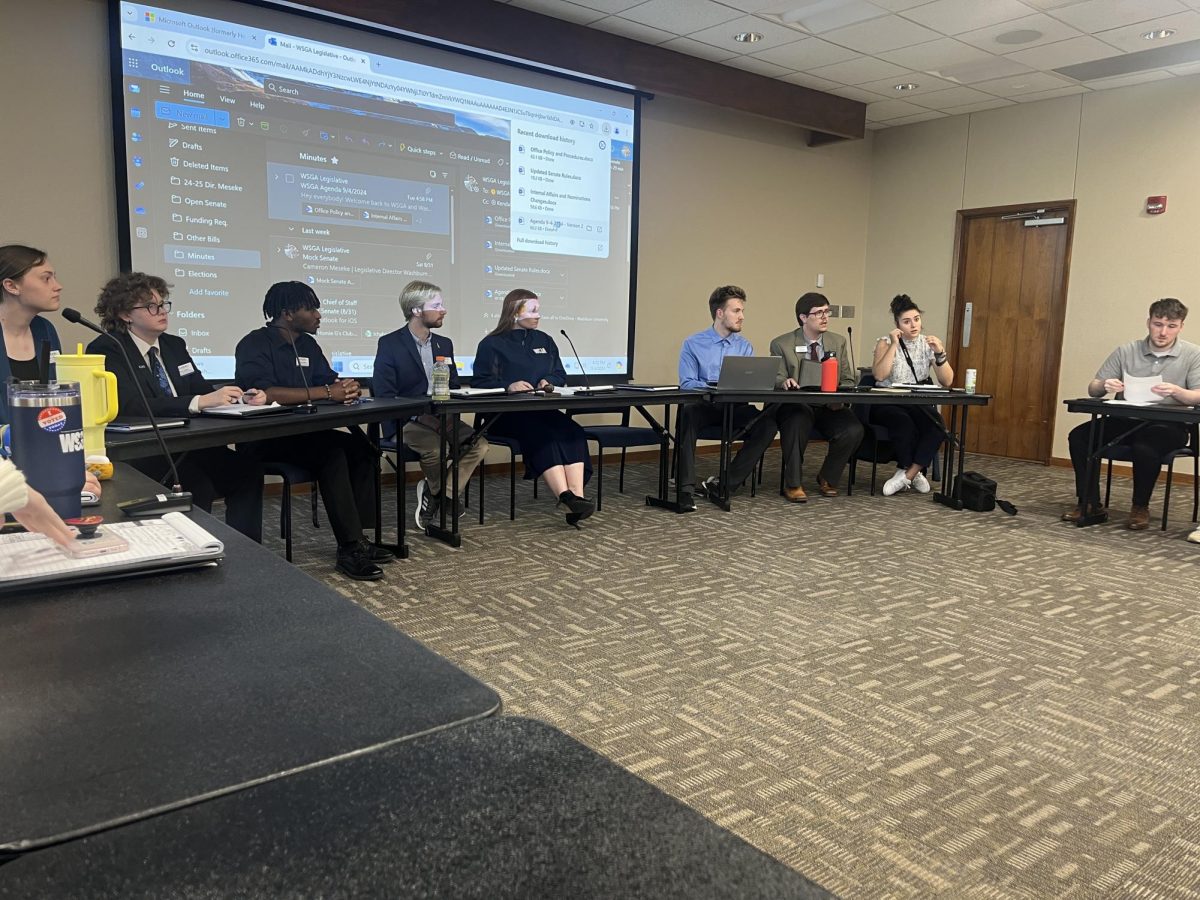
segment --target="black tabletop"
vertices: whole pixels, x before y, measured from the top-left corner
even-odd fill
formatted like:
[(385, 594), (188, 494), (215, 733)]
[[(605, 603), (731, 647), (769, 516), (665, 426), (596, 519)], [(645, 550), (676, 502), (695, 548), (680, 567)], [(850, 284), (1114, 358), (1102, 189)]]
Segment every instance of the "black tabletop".
[(1192, 424), (1200, 421), (1200, 408), (1173, 404), (1161, 404), (1139, 405), (1107, 402), (1099, 398), (1077, 398), (1063, 401), (1069, 412), (1096, 414), (1100, 415), (1184, 424)]
[(688, 404), (702, 402), (708, 398), (707, 392), (700, 390), (642, 391), (618, 389), (583, 395), (554, 393), (550, 394), (481, 394), (453, 398), (448, 401), (435, 401), (431, 404), (433, 413), (452, 413), (475, 412), (488, 413), (530, 410), (558, 409), (580, 413), (618, 408)]
[(825, 898), (826, 891), (546, 724), (503, 716), (452, 729), (389, 749), (326, 766), (143, 822), (24, 856), (0, 868), (0, 897), (124, 898), (128, 896), (566, 898), (613, 897), (754, 898)]
[(892, 405), (983, 406), (990, 402), (991, 396), (984, 394), (969, 394), (960, 390), (946, 391), (913, 391), (893, 392), (884, 390), (874, 391), (843, 391), (831, 392), (809, 391), (757, 390), (738, 391), (712, 390), (709, 395), (715, 403), (794, 403), (814, 405), (850, 404), (857, 405)]
[[(428, 398), (370, 399), (356, 404), (314, 403), (315, 413), (301, 415), (290, 411), (239, 418), (208, 416), (193, 416), (185, 427), (163, 430), (162, 434), (171, 452), (176, 452), (313, 432), (352, 425), (407, 418), (428, 409)], [(122, 433), (108, 432), (105, 436), (107, 455), (115, 461), (156, 455), (160, 452), (153, 432)]]
[[(154, 575), (57, 591), (44, 589), (0, 601), (0, 850), (22, 849), (293, 770), (496, 712), (500, 701), (487, 686), (212, 517), (198, 511), (192, 518), (226, 543), (226, 559), (216, 568)], [(121, 465), (116, 479), (105, 483), (105, 512), (120, 498), (144, 494), (153, 482)]]

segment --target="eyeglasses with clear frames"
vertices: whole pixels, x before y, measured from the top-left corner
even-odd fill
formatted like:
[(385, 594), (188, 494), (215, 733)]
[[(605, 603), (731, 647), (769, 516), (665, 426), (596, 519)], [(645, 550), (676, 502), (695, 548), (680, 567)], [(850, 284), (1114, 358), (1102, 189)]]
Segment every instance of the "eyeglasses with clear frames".
[(170, 313), (172, 306), (172, 301), (163, 301), (163, 302), (131, 307), (134, 309), (145, 309), (151, 315), (156, 316), (164, 312)]

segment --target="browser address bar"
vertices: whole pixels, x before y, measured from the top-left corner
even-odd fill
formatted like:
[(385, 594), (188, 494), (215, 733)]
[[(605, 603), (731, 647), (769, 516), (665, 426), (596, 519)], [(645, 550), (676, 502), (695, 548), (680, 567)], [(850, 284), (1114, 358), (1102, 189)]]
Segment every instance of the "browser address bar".
[(423, 103), (434, 103), (457, 109), (507, 117), (513, 117), (552, 123), (562, 123), (562, 116), (554, 111), (502, 103), (458, 92), (418, 85), (396, 79), (342, 72), (329, 68), (234, 47), (218, 45), (199, 45), (194, 42), (189, 51), (203, 59), (219, 60), (235, 67), (248, 67), (266, 73), (294, 76), (301, 79), (320, 82), (328, 86), (365, 91), (370, 90)]

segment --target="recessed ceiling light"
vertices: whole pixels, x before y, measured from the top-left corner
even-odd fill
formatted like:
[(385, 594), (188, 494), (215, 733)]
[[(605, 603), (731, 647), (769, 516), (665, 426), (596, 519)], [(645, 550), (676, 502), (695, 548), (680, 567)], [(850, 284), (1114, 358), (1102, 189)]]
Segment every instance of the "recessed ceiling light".
[(1140, 36), (1146, 40), (1156, 40), (1168, 38), (1176, 34), (1176, 29), (1164, 28), (1145, 32)]
[(734, 35), (734, 40), (743, 43), (755, 43), (763, 40), (764, 36), (763, 34), (756, 32), (742, 32)]
[(894, 85), (894, 90), (898, 92), (906, 92), (914, 90), (919, 87), (918, 83), (902, 83)]

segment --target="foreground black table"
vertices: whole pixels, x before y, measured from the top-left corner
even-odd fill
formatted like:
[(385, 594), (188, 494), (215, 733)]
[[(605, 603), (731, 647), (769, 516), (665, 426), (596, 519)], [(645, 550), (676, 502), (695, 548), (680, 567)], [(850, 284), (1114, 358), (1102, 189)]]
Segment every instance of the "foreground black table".
[[(0, 599), (0, 852), (26, 850), (173, 808), (312, 766), (494, 713), (500, 704), (494, 692), (450, 663), (208, 515), (197, 511), (191, 517), (226, 544), (226, 559), (216, 568), (156, 575), (61, 590), (40, 590)], [(117, 499), (146, 494), (155, 483), (126, 466), (118, 466), (118, 478), (105, 483), (103, 513), (114, 518)]]
[[(1103, 453), (1151, 422), (1167, 423), (1192, 426), (1200, 422), (1200, 408), (1170, 404), (1138, 405), (1107, 402), (1101, 398), (1079, 398), (1063, 401), (1069, 412), (1090, 414), (1089, 432), (1087, 484), (1098, 483), (1098, 470)], [(1129, 428), (1119, 436), (1102, 445), (1100, 421), (1107, 417), (1125, 419), (1129, 421)], [(1090, 513), (1085, 507), (1082, 515), (1075, 523), (1077, 527), (1087, 527), (1107, 521), (1107, 514), (1103, 512)], [(1169, 492), (1165, 500), (1169, 504)], [(1164, 514), (1164, 529), (1167, 521)]]
[(730, 489), (728, 471), (731, 454), (730, 445), (734, 437), (733, 413), (736, 405), (744, 403), (779, 404), (801, 403), (814, 406), (841, 405), (897, 405), (925, 407), (934, 415), (938, 407), (949, 407), (951, 415), (949, 423), (942, 423), (946, 437), (943, 447), (942, 488), (933, 494), (935, 501), (955, 509), (962, 510), (961, 487), (967, 436), (967, 412), (970, 406), (986, 406), (990, 401), (990, 395), (969, 393), (960, 390), (931, 392), (851, 391), (823, 392), (803, 391), (764, 390), (760, 391), (714, 391), (709, 395), (712, 401), (724, 407), (721, 453), (719, 467), (722, 492), (718, 505), (727, 512), (730, 508)]
[(239, 896), (538, 898), (636, 897), (825, 898), (829, 893), (548, 725), (529, 720), (503, 717), (481, 721), (275, 781), (154, 819), (27, 855), (0, 867), (0, 897)]
[[(375, 448), (379, 449), (381, 423), (390, 420), (402, 421), (428, 409), (427, 398), (367, 399), (353, 404), (317, 402), (312, 405), (313, 413), (301, 414), (288, 410), (282, 412), (238, 417), (192, 416), (185, 427), (162, 430), (161, 434), (170, 452), (174, 455), (193, 450), (295, 435), (300, 440), (304, 434), (331, 429), (368, 425), (367, 438)], [(106, 433), (106, 454), (114, 461), (160, 456), (161, 450), (152, 431), (131, 433)], [(405, 539), (407, 517), (402, 466), (398, 472), (396, 543), (389, 546), (399, 558), (408, 558), (409, 552)], [(375, 543), (382, 543), (380, 474), (378, 460), (376, 466), (376, 518)]]

